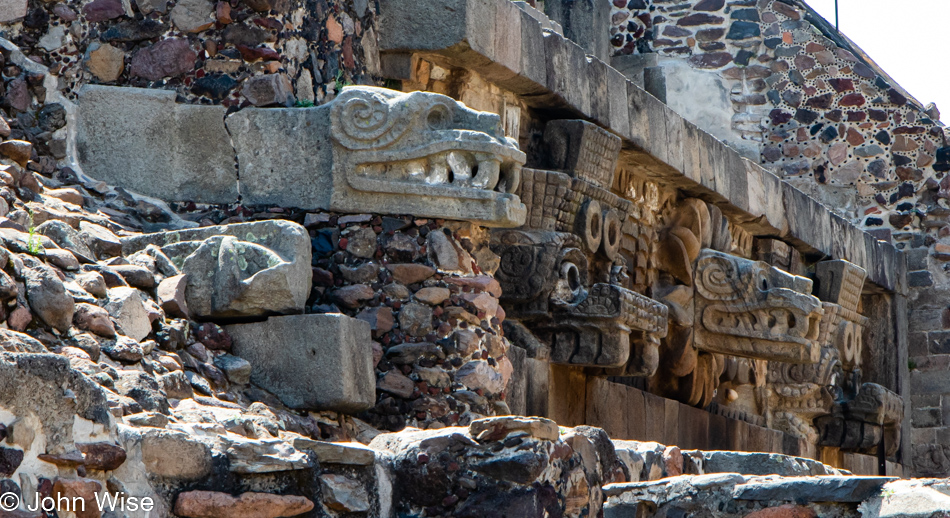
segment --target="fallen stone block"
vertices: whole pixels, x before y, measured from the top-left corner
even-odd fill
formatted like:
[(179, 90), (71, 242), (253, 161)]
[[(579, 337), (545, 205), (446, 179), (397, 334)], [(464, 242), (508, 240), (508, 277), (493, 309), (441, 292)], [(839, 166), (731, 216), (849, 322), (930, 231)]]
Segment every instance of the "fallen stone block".
[(252, 363), (251, 382), (272, 392), (291, 408), (313, 410), (333, 410), (352, 414), (368, 409), (375, 401), (376, 388), (370, 327), (366, 322), (339, 314), (311, 314), (268, 318), (265, 322), (225, 326), (233, 341), (233, 353)]
[[(199, 319), (244, 317), (302, 312), (311, 287), (311, 251), (308, 233), (301, 225), (287, 221), (264, 221), (149, 234), (123, 239), (123, 250), (127, 255), (155, 244), (185, 276), (184, 300), (189, 316)], [(161, 292), (163, 305), (180, 307), (175, 298), (173, 286), (167, 285)]]

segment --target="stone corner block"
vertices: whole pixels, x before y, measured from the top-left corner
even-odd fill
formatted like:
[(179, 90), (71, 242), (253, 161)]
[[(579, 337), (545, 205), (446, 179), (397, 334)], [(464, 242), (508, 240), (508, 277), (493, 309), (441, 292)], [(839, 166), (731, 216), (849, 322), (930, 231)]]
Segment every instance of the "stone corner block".
[(233, 339), (233, 352), (252, 364), (251, 382), (272, 392), (291, 408), (310, 410), (330, 410), (353, 414), (370, 408), (375, 403), (375, 378), (373, 360), (371, 331), (368, 323), (340, 314), (310, 314), (274, 317), (258, 323), (228, 325), (226, 329)]

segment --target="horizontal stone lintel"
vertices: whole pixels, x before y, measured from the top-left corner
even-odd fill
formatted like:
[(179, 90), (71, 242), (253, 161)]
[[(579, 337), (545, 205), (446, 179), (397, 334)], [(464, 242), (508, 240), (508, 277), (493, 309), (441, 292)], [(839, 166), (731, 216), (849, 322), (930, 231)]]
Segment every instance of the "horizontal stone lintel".
[(516, 94), (529, 105), (560, 111), (565, 118), (580, 116), (616, 133), (625, 141), (620, 163), (640, 174), (717, 204), (725, 213), (755, 235), (782, 238), (810, 256), (848, 260), (868, 270), (868, 279), (881, 289), (906, 294), (906, 263), (902, 253), (891, 244), (877, 240), (764, 168), (740, 156), (738, 152), (697, 127), (605, 63), (587, 54), (583, 48), (553, 32), (543, 30), (539, 23), (507, 0), (381, 0), (380, 49), (385, 70), (407, 71), (406, 62), (415, 53), (439, 63), (472, 70), (486, 76), (491, 82)]

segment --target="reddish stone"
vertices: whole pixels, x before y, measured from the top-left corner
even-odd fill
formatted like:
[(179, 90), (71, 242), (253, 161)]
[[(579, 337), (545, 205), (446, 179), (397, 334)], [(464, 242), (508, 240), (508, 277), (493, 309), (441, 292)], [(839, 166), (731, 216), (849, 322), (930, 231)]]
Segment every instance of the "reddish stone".
[(721, 10), (724, 6), (725, 2), (724, 0), (702, 0), (693, 7), (693, 11), (717, 11)]
[(88, 443), (76, 445), (83, 454), (84, 458), (83, 463), (87, 468), (102, 471), (111, 471), (120, 467), (125, 461), (127, 457), (126, 451), (120, 446), (104, 442), (97, 443)]
[(683, 466), (684, 462), (681, 450), (675, 446), (667, 446), (662, 455), (665, 468), (665, 476), (668, 477), (678, 476), (683, 474)]
[(731, 54), (727, 52), (718, 52), (714, 53), (708, 53), (695, 55), (689, 58), (689, 64), (696, 68), (707, 69), (720, 68), (730, 63), (733, 58)]
[(3, 100), (3, 104), (21, 112), (28, 111), (32, 103), (32, 97), (25, 79), (21, 78), (15, 78), (7, 86), (6, 94)]
[(768, 508), (757, 511), (748, 514), (743, 518), (817, 518), (816, 512), (806, 507), (798, 506), (789, 504), (783, 506)]
[(811, 53), (826, 51), (826, 47), (814, 42), (808, 42), (805, 48), (806, 52)]
[(336, 20), (334, 16), (329, 16), (326, 24), (327, 32), (327, 38), (331, 41), (338, 44), (342, 43), (343, 37), (343, 28), (341, 24)]
[(830, 147), (827, 153), (830, 162), (834, 167), (842, 163), (847, 159), (848, 149), (848, 145), (842, 142), (838, 142)]
[(862, 106), (866, 101), (863, 95), (859, 93), (854, 93), (843, 96), (839, 103), (840, 106)]
[(851, 146), (859, 146), (865, 142), (865, 138), (858, 131), (853, 128), (847, 128), (846, 139)]
[(864, 111), (849, 111), (847, 115), (848, 115), (848, 122), (860, 122), (866, 119), (867, 115)]
[(232, 23), (231, 12), (231, 5), (227, 2), (219, 1), (216, 5), (216, 19), (219, 24), (226, 25)]
[(236, 45), (244, 61), (253, 62), (264, 59), (265, 60), (279, 60), (280, 56), (278, 52), (272, 49), (265, 47), (254, 48), (243, 45)]
[(827, 81), (837, 92), (852, 91), (855, 89), (854, 84), (852, 79), (846, 78), (834, 78)]
[(126, 14), (123, 6), (121, 0), (94, 0), (83, 7), (82, 11), (87, 21), (92, 22), (97, 22), (117, 18)]
[(196, 333), (196, 338), (207, 348), (213, 350), (222, 350), (226, 351), (231, 349), (232, 345), (232, 340), (229, 334), (221, 327), (213, 323), (208, 322), (200, 325)]
[(166, 77), (176, 77), (184, 74), (194, 69), (197, 55), (191, 48), (187, 40), (174, 38), (161, 41), (136, 53), (132, 59), (131, 68), (131, 74), (152, 81), (156, 81)]
[(796, 66), (799, 70), (807, 70), (812, 68), (816, 65), (815, 59), (810, 56), (806, 55), (799, 55), (794, 58), (794, 62)]
[(69, 509), (60, 509), (74, 511), (76, 518), (100, 518), (101, 514), (96, 499), (96, 493), (102, 490), (102, 485), (94, 480), (82, 478), (57, 478), (53, 485), (53, 498), (57, 500), (64, 499), (69, 502)]
[(830, 93), (817, 96), (811, 98), (806, 101), (806, 105), (810, 107), (822, 109), (826, 109), (830, 108), (834, 97)]
[(888, 98), (890, 102), (896, 105), (901, 106), (907, 103), (907, 98), (903, 94), (892, 88), (888, 90)]
[(313, 509), (314, 505), (312, 501), (302, 496), (284, 495), (278, 495), (263, 493), (244, 493), (237, 497), (224, 493), (205, 491), (190, 491), (179, 494), (175, 504), (174, 513), (179, 516), (193, 518), (228, 518), (232, 517), (253, 518), (272, 518), (296, 516), (306, 513)]
[(353, 53), (352, 36), (347, 36), (344, 40), (342, 45), (341, 52), (344, 62), (344, 66), (347, 70), (351, 70), (355, 68), (355, 63)]

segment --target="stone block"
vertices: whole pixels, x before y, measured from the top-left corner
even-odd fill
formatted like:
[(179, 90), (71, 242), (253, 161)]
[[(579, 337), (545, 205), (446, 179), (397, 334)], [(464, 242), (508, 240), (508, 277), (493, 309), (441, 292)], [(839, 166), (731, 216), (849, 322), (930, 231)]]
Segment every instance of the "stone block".
[(604, 189), (611, 189), (621, 146), (621, 139), (595, 125), (585, 121), (576, 119), (551, 120), (545, 127), (544, 140), (548, 150), (547, 154), (548, 166), (551, 170), (562, 171), (573, 177), (584, 179)]
[(665, 418), (666, 399), (660, 397), (647, 392), (642, 392), (644, 400), (645, 412), (644, 416), (645, 430), (645, 436), (642, 440), (648, 441), (663, 442), (664, 438)]
[(686, 406), (674, 400), (668, 399), (664, 399), (663, 420), (663, 431), (662, 440), (657, 441), (668, 446), (677, 445), (679, 438), (679, 431), (680, 423), (679, 416), (681, 407)]
[(767, 501), (772, 500), (787, 500), (789, 495), (796, 495), (796, 500), (800, 502), (860, 502), (872, 496), (879, 495), (883, 485), (891, 480), (885, 477), (830, 476), (828, 477), (810, 477), (780, 480), (764, 479), (756, 479), (734, 487), (733, 498), (740, 500)]
[(631, 440), (640, 441), (646, 440), (647, 417), (643, 392), (637, 389), (630, 387), (626, 387), (626, 406), (623, 413), (627, 421), (627, 438)]
[(907, 273), (908, 285), (911, 287), (926, 287), (931, 286), (934, 284), (932, 276), (929, 271), (924, 270), (922, 271), (913, 271)]
[(914, 370), (911, 374), (910, 384), (912, 393), (919, 395), (934, 394), (950, 394), (950, 374), (945, 370), (924, 371)]
[[(480, 222), (488, 226), (516, 227), (524, 222), (525, 208), (514, 194), (526, 156), (504, 137), (498, 115), (476, 112), (445, 96), (426, 92), (405, 94), (381, 88), (347, 87), (333, 102), (314, 108), (242, 110), (229, 116), (226, 123), (234, 141), (240, 172), (242, 201), (251, 204), (272, 204), (309, 209), (400, 214)], [(375, 127), (365, 122), (361, 110), (365, 110), (380, 121)]]
[(272, 317), (263, 322), (225, 326), (233, 341), (233, 352), (252, 363), (251, 382), (272, 392), (291, 408), (310, 410), (331, 410), (353, 414), (370, 408), (375, 400), (375, 378), (373, 364), (372, 342), (369, 325), (365, 322), (339, 314), (311, 314), (277, 317)]
[(586, 424), (603, 428), (611, 438), (620, 439), (630, 439), (627, 429), (627, 420), (623, 412), (617, 409), (627, 409), (627, 393), (625, 386), (607, 381), (605, 378), (595, 377), (588, 382), (587, 387)]
[(860, 298), (867, 272), (863, 268), (844, 260), (820, 261), (816, 266), (816, 274), (818, 281), (816, 288), (817, 295), (821, 300), (835, 303), (851, 311), (857, 311)]
[(607, 61), (612, 48), (609, 41), (609, 32), (611, 8), (609, 3), (595, 0), (548, 0), (544, 5), (546, 14), (554, 21), (558, 23), (563, 27), (564, 35), (586, 49), (588, 53), (603, 61)]
[(27, 0), (2, 0), (0, 3), (0, 23), (5, 23), (20, 19), (26, 16), (27, 12), (28, 4)]
[(175, 91), (87, 85), (80, 90), (76, 146), (79, 162), (84, 172), (93, 177), (138, 193), (170, 201), (190, 201), (219, 204), (236, 202), (238, 198), (237, 179), (233, 150), (224, 123), (225, 107), (177, 104)]
[(190, 316), (200, 318), (228, 318), (302, 312), (311, 288), (311, 246), (308, 233), (304, 227), (289, 221), (261, 221), (139, 235), (121, 240), (123, 253), (130, 254), (152, 245), (159, 247), (185, 275), (185, 298)]

